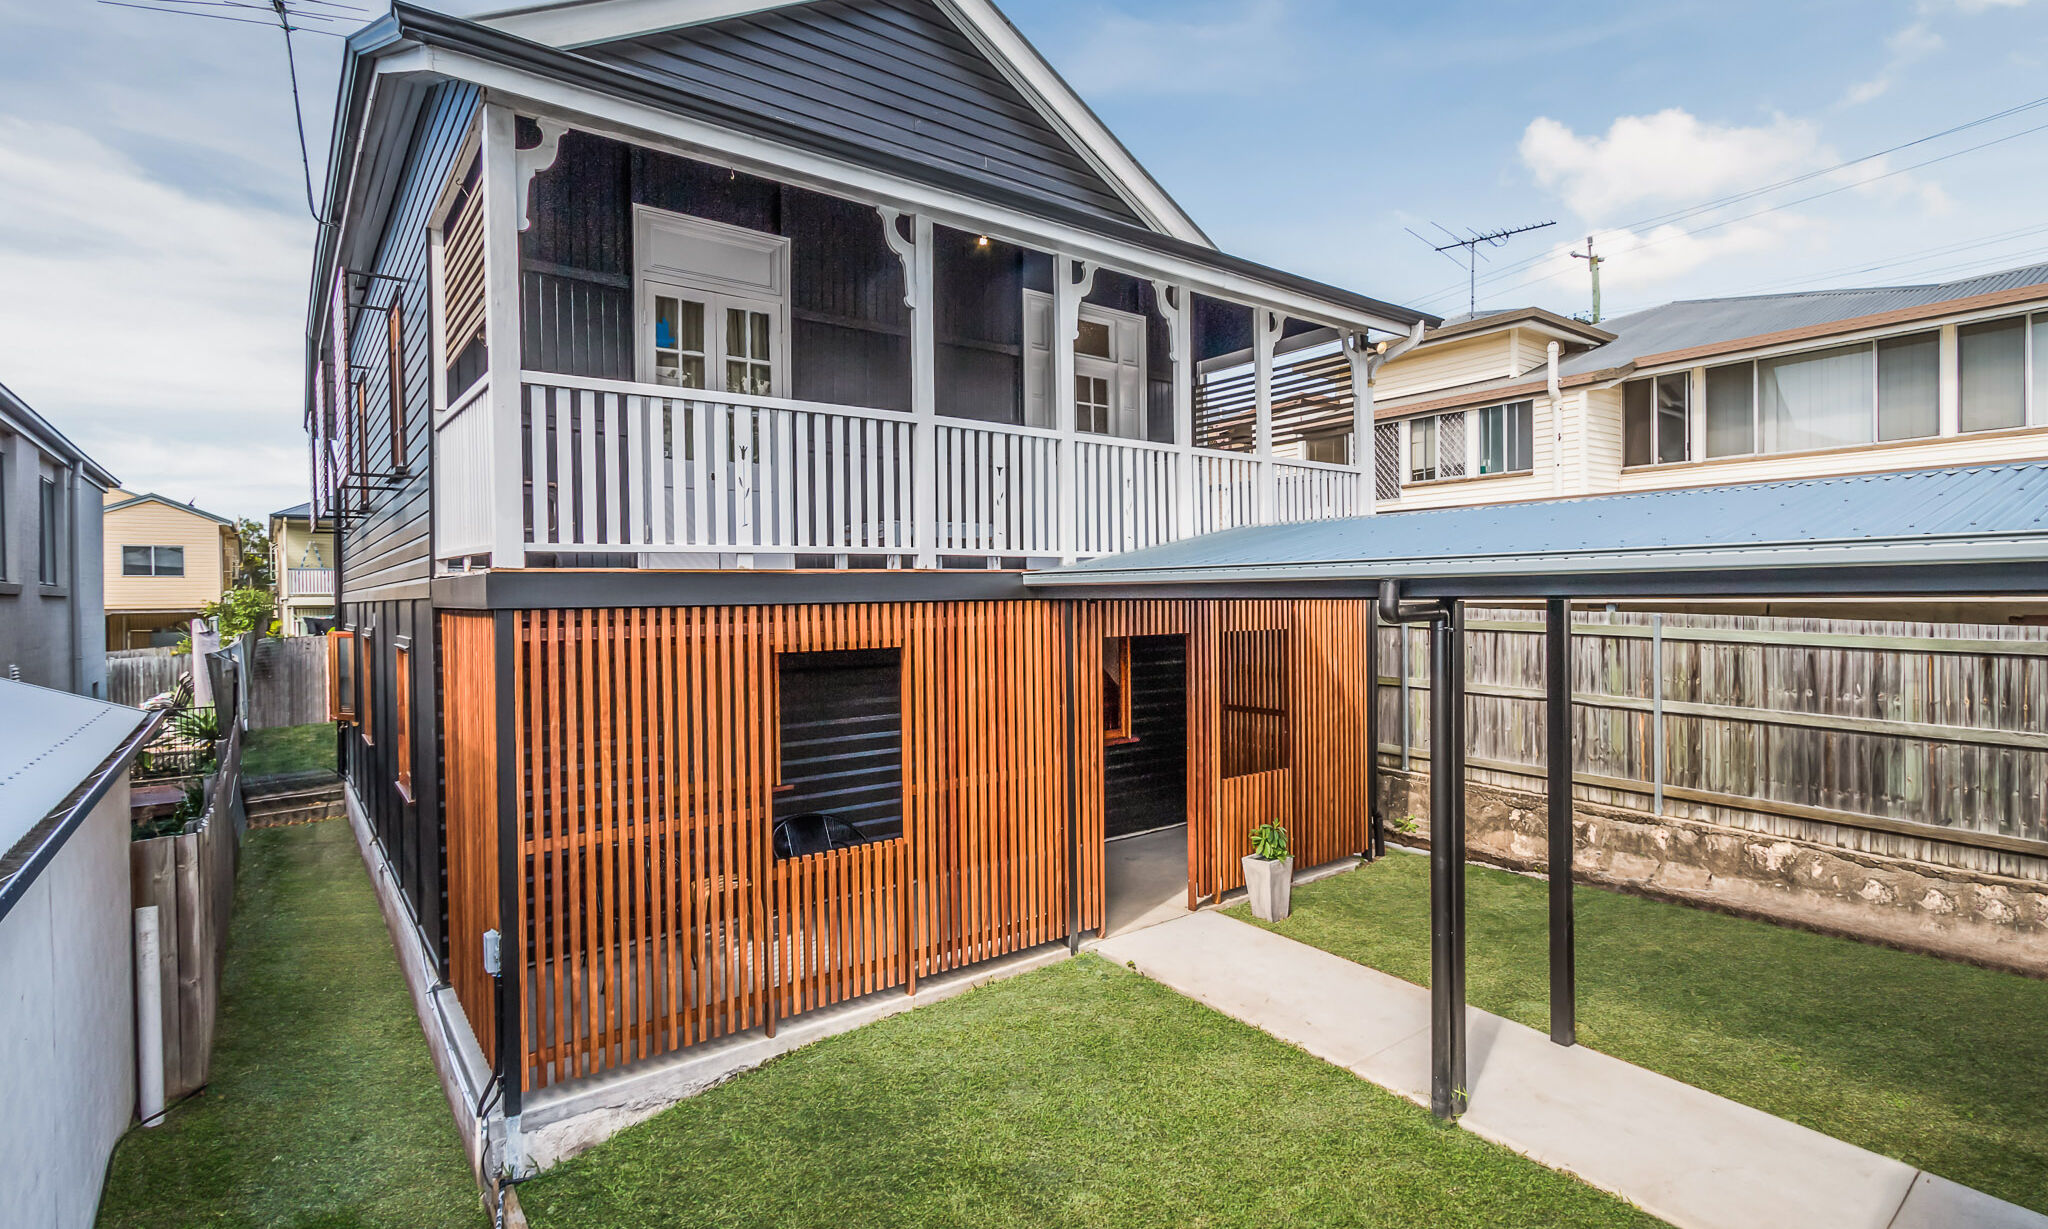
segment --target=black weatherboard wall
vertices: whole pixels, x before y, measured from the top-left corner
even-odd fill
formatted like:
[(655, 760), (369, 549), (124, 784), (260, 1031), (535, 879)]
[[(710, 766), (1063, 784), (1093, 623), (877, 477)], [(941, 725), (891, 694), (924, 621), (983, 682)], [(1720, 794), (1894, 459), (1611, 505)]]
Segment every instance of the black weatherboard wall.
[(778, 821), (813, 812), (827, 813), (853, 826), (866, 841), (890, 839), (903, 833), (902, 649), (887, 649), (783, 653), (777, 662), (780, 745), (778, 783), (774, 809)]
[(1124, 222), (1137, 222), (1136, 215), (1109, 185), (1046, 121), (930, 0), (818, 0), (680, 30), (657, 33), (581, 49), (580, 54), (725, 104), (775, 117), (833, 138)]
[[(445, 891), (438, 763), (437, 646), (428, 589), (432, 555), (429, 465), (432, 414), (427, 235), (432, 209), (450, 178), (479, 103), (475, 87), (449, 83), (427, 93), (415, 121), (400, 181), (367, 265), (358, 257), (355, 269), (381, 277), (354, 279), (351, 355), (355, 378), (363, 384), (363, 455), (374, 478), (362, 496), (348, 490), (339, 536), (341, 622), (371, 635), (358, 641), (363, 658), (357, 703), (367, 708), (377, 741), (365, 745), (360, 724), (344, 733), (345, 769), (426, 941), (445, 960)], [(396, 297), (403, 327), (404, 430), (409, 463), (401, 474), (393, 469), (387, 309)], [(396, 650), (407, 647), (410, 671), (413, 798), (404, 798), (397, 785)]]
[(1132, 740), (1111, 745), (1105, 750), (1105, 806), (1106, 836), (1116, 837), (1186, 821), (1186, 741), (1187, 737), (1186, 644), (1184, 636), (1146, 636), (1131, 640)]

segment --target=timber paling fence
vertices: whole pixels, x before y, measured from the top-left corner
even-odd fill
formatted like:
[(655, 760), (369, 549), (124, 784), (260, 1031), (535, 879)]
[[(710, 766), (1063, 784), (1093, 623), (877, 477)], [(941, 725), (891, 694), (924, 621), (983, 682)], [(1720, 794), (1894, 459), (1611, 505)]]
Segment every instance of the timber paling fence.
[[(318, 635), (256, 639), (247, 651), (249, 728), (258, 729), (325, 722), (328, 718), (326, 640)], [(107, 655), (108, 698), (115, 703), (139, 706), (153, 696), (170, 691), (189, 669), (190, 655), (175, 653), (167, 647), (143, 649), (110, 651)]]
[[(1574, 611), (1572, 640), (1574, 767), (1581, 799), (1902, 858), (1997, 874), (2048, 878), (2048, 628), (1592, 611)], [(1468, 763), (1471, 781), (1540, 793), (1546, 754), (1542, 611), (1474, 608), (1468, 613)], [(1388, 627), (1381, 630), (1379, 696), (1382, 763), (1423, 772), (1428, 759), (1427, 631)]]

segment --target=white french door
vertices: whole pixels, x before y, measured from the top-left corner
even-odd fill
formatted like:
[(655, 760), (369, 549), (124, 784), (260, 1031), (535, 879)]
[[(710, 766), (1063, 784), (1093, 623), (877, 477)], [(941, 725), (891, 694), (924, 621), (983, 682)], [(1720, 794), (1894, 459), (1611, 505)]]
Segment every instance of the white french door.
[(705, 291), (657, 281), (642, 281), (640, 317), (643, 322), (641, 377), (648, 382), (676, 387), (767, 396), (786, 395), (787, 372), (780, 304), (773, 301)]

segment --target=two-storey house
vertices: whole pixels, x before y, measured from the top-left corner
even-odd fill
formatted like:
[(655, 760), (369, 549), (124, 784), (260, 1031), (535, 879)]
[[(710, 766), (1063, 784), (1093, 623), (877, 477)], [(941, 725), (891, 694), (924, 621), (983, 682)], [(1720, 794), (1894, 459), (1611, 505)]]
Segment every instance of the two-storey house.
[(1373, 381), (1377, 495), (1383, 511), (2033, 459), (2048, 456), (2048, 265), (2036, 265), (1945, 283), (1673, 302), (1592, 326), (1535, 308), (1489, 312), (1447, 322), (1377, 368)]
[(104, 695), (106, 638), (100, 569), (103, 496), (117, 484), (112, 475), (4, 385), (0, 385), (0, 674), (40, 686), (96, 697)]
[(1429, 317), (1219, 251), (988, 0), (594, 0), (462, 20), (403, 4), (349, 40), (308, 319), (307, 405), (318, 511), (339, 525), (335, 713), (346, 722), (350, 802), (402, 892), (426, 960), (450, 980), (483, 1054), (495, 1054), (510, 1118), (598, 1075), (667, 1061), (695, 1045), (1101, 927), (1106, 839), (1183, 817), (1189, 902), (1238, 886), (1249, 828), (1280, 818), (1305, 866), (1360, 852), (1367, 842), (1361, 607), (1339, 602), (1077, 602), (1026, 593), (1024, 570), (1236, 526), (1370, 512), (1366, 377), (1381, 340), (1415, 341)]
[(267, 528), (279, 633), (288, 636), (324, 634), (334, 622), (335, 544), (333, 518), (314, 515), (310, 502), (270, 513)]
[(218, 600), (234, 581), (239, 561), (239, 539), (232, 520), (155, 493), (138, 494), (116, 488), (105, 493), (103, 520), (106, 645), (117, 650), (176, 644), (205, 604)]

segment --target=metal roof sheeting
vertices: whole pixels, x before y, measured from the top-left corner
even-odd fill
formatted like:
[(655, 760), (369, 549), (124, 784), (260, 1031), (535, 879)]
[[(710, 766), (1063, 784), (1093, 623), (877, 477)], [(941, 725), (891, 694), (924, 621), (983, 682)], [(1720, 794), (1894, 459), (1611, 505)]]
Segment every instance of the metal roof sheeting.
[(1560, 373), (1565, 377), (1620, 368), (1645, 356), (1696, 348), (2048, 283), (2048, 264), (2038, 264), (1951, 282), (1901, 286), (1845, 289), (1674, 302), (1604, 321), (1599, 326), (1617, 335), (1615, 340), (1561, 361)]
[(0, 854), (5, 854), (113, 755), (148, 716), (142, 710), (0, 678)]
[(1907, 567), (1918, 565), (2048, 564), (2048, 463), (2033, 463), (1910, 471), (1393, 513), (1299, 524), (1241, 528), (1026, 576), (1031, 586), (1195, 584), (1329, 579), (1528, 578), (1564, 573), (1701, 572), (1782, 568)]

